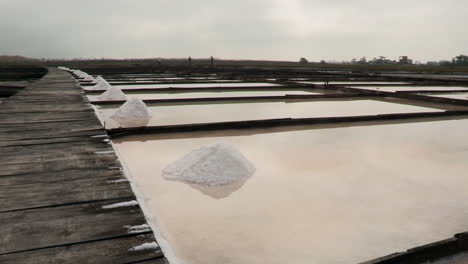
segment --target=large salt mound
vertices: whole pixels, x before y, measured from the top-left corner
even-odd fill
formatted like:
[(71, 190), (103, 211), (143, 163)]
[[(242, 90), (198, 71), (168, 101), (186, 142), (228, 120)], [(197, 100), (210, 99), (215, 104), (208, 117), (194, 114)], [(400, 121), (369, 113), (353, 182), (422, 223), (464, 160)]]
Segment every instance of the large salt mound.
[(88, 88), (87, 86), (87, 89), (92, 90), (107, 90), (111, 88), (112, 86), (105, 80), (103, 79), (95, 85)]
[(126, 100), (126, 96), (122, 91), (120, 88), (115, 87), (111, 87), (105, 92), (100, 95), (95, 99), (103, 101), (118, 100)]
[(236, 182), (244, 181), (253, 175), (255, 171), (253, 164), (249, 161), (229, 143), (221, 142), (209, 145), (192, 151), (180, 159), (169, 165), (161, 172), (164, 179), (180, 181), (191, 184), (197, 184), (209, 186), (218, 186), (232, 184)]
[(144, 126), (148, 123), (151, 118), (151, 115), (146, 106), (144, 102), (140, 99), (135, 98), (131, 98), (118, 109), (114, 114), (109, 117), (116, 121), (121, 125), (125, 127), (131, 127)]

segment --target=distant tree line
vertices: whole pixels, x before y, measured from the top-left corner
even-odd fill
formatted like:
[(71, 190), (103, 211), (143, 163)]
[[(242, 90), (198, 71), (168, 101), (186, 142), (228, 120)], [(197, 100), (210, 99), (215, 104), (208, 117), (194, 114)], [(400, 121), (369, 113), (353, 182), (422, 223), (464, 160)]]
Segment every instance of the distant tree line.
[[(415, 62), (407, 56), (400, 56), (398, 60), (393, 60), (388, 58), (384, 56), (379, 56), (371, 59), (367, 59), (367, 57), (362, 57), (358, 59), (355, 58), (350, 61), (334, 62), (329, 62), (332, 63), (348, 64), (367, 65), (409, 65), (416, 64), (420, 65), (423, 63)], [(468, 56), (463, 54), (455, 57), (451, 60), (431, 61), (427, 62), (426, 65), (441, 66), (468, 66)], [(310, 63), (307, 59), (301, 57), (299, 63), (304, 64)], [(321, 60), (320, 63), (323, 64), (328, 63), (324, 60)]]

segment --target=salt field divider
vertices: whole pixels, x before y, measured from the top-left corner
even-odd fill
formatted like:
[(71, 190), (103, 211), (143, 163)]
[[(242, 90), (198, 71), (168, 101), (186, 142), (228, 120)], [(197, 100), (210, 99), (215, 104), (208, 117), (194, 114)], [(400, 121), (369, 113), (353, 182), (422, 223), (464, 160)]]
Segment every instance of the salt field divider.
[[(174, 90), (183, 91), (200, 91), (227, 90), (231, 91), (238, 90), (270, 90), (285, 89), (283, 90), (292, 89), (313, 89), (314, 87), (310, 85), (285, 86), (278, 86), (233, 86), (225, 87), (221, 86), (207, 87), (175, 87), (153, 88), (120, 88), (125, 92), (142, 92), (165, 91), (176, 91)], [(103, 90), (94, 90), (85, 88), (85, 92), (88, 94), (98, 94), (106, 91)]]
[[(335, 101), (352, 100), (375, 99), (375, 96), (366, 95), (358, 94), (338, 94), (316, 95), (289, 95), (287, 94), (283, 96), (250, 96), (224, 97), (190, 98), (164, 99), (142, 99), (146, 103), (178, 103), (209, 102), (238, 101), (256, 101), (260, 102), (277, 101)], [(97, 105), (104, 105), (121, 104), (125, 102), (125, 100), (112, 100), (104, 101), (91, 101), (92, 104)]]
[(424, 263), (428, 264), (428, 262), (462, 253), (466, 253), (468, 250), (468, 233), (461, 233), (456, 235), (452, 238), (432, 243), (422, 246), (407, 250), (406, 252), (396, 253), (376, 259), (364, 262), (359, 264), (424, 264)]
[(128, 128), (119, 128), (107, 129), (108, 136), (113, 139), (133, 135), (150, 134), (173, 133), (184, 132), (207, 131), (227, 130), (236, 129), (244, 129), (267, 128), (294, 126), (302, 126), (304, 125), (311, 126), (315, 125), (320, 126), (326, 126), (326, 128), (356, 126), (361, 126), (381, 124), (400, 123), (403, 121), (420, 122), (425, 122), (438, 120), (459, 119), (468, 119), (468, 110), (462, 110), (460, 111), (428, 112), (370, 115), (356, 116), (334, 117), (304, 118), (285, 118), (257, 120), (234, 121), (228, 122), (202, 123), (160, 126), (152, 126)]

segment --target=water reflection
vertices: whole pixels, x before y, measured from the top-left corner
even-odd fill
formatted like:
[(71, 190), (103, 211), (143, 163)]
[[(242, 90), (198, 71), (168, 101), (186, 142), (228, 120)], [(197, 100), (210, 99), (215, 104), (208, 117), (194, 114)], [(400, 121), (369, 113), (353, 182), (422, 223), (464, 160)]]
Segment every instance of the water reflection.
[(240, 179), (233, 182), (229, 184), (214, 186), (205, 185), (199, 184), (188, 184), (188, 185), (206, 195), (216, 199), (222, 199), (228, 197), (236, 191), (242, 188), (246, 182), (247, 182), (248, 178), (240, 178)]

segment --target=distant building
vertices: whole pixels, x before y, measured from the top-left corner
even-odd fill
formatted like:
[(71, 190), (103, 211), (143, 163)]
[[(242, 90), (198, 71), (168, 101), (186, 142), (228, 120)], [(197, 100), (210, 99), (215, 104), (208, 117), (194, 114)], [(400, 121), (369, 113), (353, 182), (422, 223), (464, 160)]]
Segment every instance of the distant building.
[(409, 59), (408, 56), (400, 56), (399, 59), (399, 64), (413, 64), (413, 60)]

